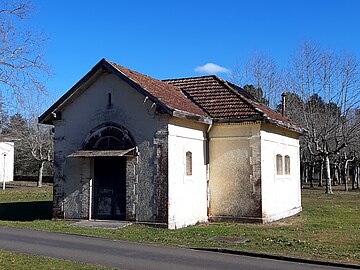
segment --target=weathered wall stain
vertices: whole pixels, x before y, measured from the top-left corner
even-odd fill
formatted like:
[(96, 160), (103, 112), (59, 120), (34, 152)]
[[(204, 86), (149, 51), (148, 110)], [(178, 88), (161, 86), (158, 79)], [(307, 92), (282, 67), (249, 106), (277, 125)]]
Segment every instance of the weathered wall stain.
[(212, 133), (210, 135), (210, 179), (211, 211), (213, 220), (222, 219), (251, 218), (261, 218), (261, 178), (260, 149), (259, 124), (250, 124), (248, 125), (221, 125), (213, 127)]

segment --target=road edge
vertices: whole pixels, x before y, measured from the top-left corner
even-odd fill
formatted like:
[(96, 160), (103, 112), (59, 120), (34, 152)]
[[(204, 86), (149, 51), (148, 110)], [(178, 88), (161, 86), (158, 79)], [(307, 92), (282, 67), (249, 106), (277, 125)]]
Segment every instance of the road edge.
[(299, 258), (279, 255), (275, 255), (260, 253), (250, 252), (246, 251), (234, 250), (218, 248), (190, 248), (188, 249), (196, 250), (213, 252), (220, 253), (236, 255), (242, 255), (252, 257), (256, 257), (270, 259), (286, 261), (302, 263), (318, 265), (329, 266), (346, 268), (353, 269), (360, 269), (360, 265), (354, 264), (350, 264), (334, 262), (326, 261), (320, 261), (308, 259)]

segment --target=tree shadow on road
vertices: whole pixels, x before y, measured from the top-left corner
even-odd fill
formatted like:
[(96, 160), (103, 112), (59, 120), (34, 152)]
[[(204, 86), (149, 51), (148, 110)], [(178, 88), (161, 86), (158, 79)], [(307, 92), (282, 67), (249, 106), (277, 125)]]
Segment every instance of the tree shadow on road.
[(52, 201), (38, 201), (34, 202), (25, 202), (3, 203), (0, 204), (0, 220), (15, 221), (31, 221), (40, 219), (45, 220), (50, 220), (52, 217)]

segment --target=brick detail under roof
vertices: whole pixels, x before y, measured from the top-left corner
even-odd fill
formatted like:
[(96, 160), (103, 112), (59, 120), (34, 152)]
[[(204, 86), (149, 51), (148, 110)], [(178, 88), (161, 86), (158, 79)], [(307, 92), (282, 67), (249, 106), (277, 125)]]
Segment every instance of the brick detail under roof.
[(205, 117), (209, 116), (188, 98), (184, 94), (180, 89), (174, 86), (148, 76), (129, 69), (119, 65), (112, 62), (108, 62), (131, 80), (137, 84), (166, 106), (170, 108), (188, 113)]
[(187, 93), (194, 101), (197, 104), (201, 107), (214, 119), (245, 119), (261, 117), (262, 113), (256, 110), (254, 106), (245, 100), (246, 99), (227, 86), (226, 82), (213, 75), (209, 76), (164, 80), (164, 81), (170, 84), (178, 87)]

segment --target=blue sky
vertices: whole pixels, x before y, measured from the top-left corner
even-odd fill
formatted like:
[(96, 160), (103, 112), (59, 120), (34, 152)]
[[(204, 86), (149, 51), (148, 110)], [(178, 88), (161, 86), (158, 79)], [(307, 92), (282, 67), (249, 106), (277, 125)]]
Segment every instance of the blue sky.
[[(360, 56), (360, 1), (353, 0), (331, 1), (304, 1), (239, 1), (233, 0), (211, 1), (155, 1), (114, 1), (70, 0), (55, 1), (33, 0), (36, 11), (31, 22), (36, 28), (45, 32), (49, 39), (46, 48), (46, 59), (53, 69), (54, 74), (46, 85), (54, 98), (58, 98), (73, 85), (103, 57), (127, 67), (160, 79), (203, 75), (194, 70), (208, 63), (212, 63), (231, 70), (240, 62), (248, 57), (255, 51), (261, 51), (274, 57), (280, 64), (284, 64), (304, 38), (309, 38), (319, 43), (324, 47), (336, 50), (347, 50)], [(229, 73), (217, 74), (226, 79)]]

